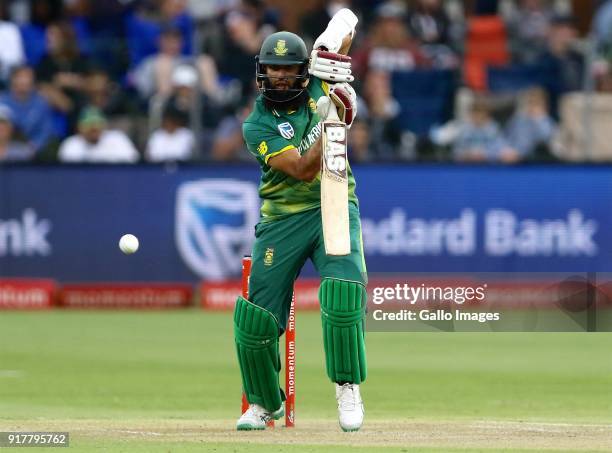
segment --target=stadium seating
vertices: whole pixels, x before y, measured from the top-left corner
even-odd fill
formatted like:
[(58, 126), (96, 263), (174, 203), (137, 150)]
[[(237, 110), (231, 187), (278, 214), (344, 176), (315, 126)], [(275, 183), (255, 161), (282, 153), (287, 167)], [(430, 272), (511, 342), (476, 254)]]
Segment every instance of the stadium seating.
[(530, 65), (489, 66), (486, 70), (489, 91), (494, 92), (516, 92), (536, 86), (547, 88), (553, 86), (554, 82), (555, 74), (553, 74), (544, 67), (536, 64)]
[(392, 73), (392, 94), (402, 107), (398, 118), (401, 129), (410, 131), (421, 137), (427, 135), (431, 127), (436, 124), (442, 124), (450, 119), (452, 111), (452, 100), (456, 86), (456, 79), (454, 71), (444, 70), (416, 70), (418, 71), (396, 72)]
[(510, 56), (508, 48), (508, 39), (505, 25), (502, 19), (497, 16), (482, 16), (470, 18), (468, 21), (465, 43), (464, 78), (466, 83), (470, 88), (481, 91), (487, 88), (486, 67), (489, 65), (507, 65), (510, 60)]

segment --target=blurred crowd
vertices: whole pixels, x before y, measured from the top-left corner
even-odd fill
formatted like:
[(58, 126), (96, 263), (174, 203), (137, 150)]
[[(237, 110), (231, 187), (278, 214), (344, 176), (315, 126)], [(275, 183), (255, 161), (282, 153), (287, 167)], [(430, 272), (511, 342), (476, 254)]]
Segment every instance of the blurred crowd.
[(350, 160), (360, 162), (393, 161), (446, 161), (514, 163), (524, 161), (603, 161), (612, 159), (612, 129), (608, 125), (612, 112), (612, 0), (401, 0), (381, 1), (255, 0), (3, 0), (0, 9), (0, 161), (97, 163), (252, 161), (242, 141), (241, 125), (257, 96), (254, 57), (266, 35), (285, 28), (301, 35), (309, 46), (324, 29), (332, 15), (342, 7), (351, 7), (361, 19), (351, 52), (360, 112), (349, 133)]

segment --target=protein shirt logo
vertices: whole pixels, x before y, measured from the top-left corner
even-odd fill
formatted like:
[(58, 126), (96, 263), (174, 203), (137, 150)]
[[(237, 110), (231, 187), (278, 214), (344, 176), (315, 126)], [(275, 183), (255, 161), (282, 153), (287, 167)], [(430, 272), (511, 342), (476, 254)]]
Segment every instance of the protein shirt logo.
[(295, 133), (293, 128), (291, 124), (289, 122), (285, 122), (280, 124), (277, 126), (282, 137), (288, 140), (294, 137)]

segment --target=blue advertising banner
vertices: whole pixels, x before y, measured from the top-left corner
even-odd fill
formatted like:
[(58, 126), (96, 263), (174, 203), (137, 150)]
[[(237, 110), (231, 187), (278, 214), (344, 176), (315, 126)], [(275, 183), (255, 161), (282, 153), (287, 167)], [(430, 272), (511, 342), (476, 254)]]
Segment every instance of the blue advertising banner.
[[(241, 256), (250, 250), (259, 206), (257, 191), (259, 171), (253, 166), (84, 166), (56, 167), (0, 166), (0, 276), (50, 277), (63, 281), (177, 281), (216, 280), (238, 276), (241, 268)], [(357, 191), (361, 205), (363, 236), (369, 272), (612, 272), (612, 167), (541, 166), (515, 167), (447, 166), (380, 166), (356, 166)], [(135, 255), (123, 256), (116, 243), (124, 233), (134, 233), (140, 240), (141, 248)], [(310, 268), (305, 275), (314, 275)]]

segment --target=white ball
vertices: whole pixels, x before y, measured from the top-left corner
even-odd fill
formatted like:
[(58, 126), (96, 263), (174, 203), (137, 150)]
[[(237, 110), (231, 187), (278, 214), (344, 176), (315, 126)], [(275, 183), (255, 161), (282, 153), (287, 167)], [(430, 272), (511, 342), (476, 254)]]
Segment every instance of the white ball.
[(119, 247), (122, 252), (126, 254), (130, 254), (134, 253), (138, 250), (139, 246), (139, 242), (136, 236), (130, 234), (126, 234), (121, 237), (119, 243)]

